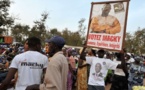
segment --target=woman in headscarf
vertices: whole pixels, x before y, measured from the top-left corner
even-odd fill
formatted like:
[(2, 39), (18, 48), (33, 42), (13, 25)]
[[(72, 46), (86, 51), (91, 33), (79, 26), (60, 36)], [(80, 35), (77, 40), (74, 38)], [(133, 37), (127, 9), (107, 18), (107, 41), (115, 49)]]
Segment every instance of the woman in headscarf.
[(129, 89), (127, 90), (132, 90), (133, 86), (142, 86), (143, 84), (143, 79), (145, 71), (145, 69), (142, 63), (141, 62), (143, 59), (141, 57), (137, 56), (136, 58), (135, 56), (135, 62), (130, 65), (129, 70), (129, 74), (128, 83)]
[(66, 50), (66, 56), (68, 61), (69, 67), (68, 75), (67, 82), (67, 90), (72, 90), (73, 86), (74, 82), (75, 84), (74, 78), (76, 78), (75, 74), (76, 66), (75, 67), (76, 63), (75, 65), (75, 60), (72, 54), (72, 50), (73, 49), (69, 48)]

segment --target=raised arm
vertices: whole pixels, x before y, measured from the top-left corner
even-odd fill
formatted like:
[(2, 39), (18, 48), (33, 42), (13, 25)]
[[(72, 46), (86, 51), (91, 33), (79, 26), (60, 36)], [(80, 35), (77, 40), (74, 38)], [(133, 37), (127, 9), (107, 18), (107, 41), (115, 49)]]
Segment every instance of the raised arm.
[(116, 67), (119, 68), (123, 70), (126, 75), (128, 72), (126, 64), (124, 57), (124, 52), (122, 50), (121, 55), (121, 64), (120, 64)]
[(80, 68), (84, 66), (85, 65), (81, 65), (83, 64), (83, 60), (85, 60), (85, 55), (86, 57), (85, 52), (86, 47), (83, 47), (82, 52), (81, 52), (78, 64), (79, 69)]
[(5, 79), (0, 85), (0, 90), (5, 90), (10, 83), (14, 76), (17, 71), (18, 70), (14, 68), (10, 68), (7, 75)]

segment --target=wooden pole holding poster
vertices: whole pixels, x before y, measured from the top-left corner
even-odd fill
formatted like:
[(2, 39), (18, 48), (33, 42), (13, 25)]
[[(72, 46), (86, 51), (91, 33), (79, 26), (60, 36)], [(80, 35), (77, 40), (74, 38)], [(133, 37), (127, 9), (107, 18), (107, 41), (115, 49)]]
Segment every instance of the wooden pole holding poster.
[(93, 2), (91, 5), (90, 17), (89, 19), (87, 35), (87, 44), (85, 44), (89, 47), (92, 47), (101, 48), (109, 50), (118, 51), (122, 50), (123, 46), (124, 48), (124, 43), (126, 31), (127, 19), (128, 12), (129, 0), (123, 0), (121, 1), (116, 1), (98, 2)]
[[(91, 22), (92, 11), (93, 7), (93, 3), (92, 1), (91, 6), (90, 17), (89, 16), (88, 28), (87, 35), (88, 36), (90, 24)], [(88, 39), (85, 41), (88, 42)], [(87, 44), (86, 42), (85, 44)], [(87, 38), (88, 38), (89, 37), (87, 37)]]
[(128, 15), (129, 3), (130, 0), (127, 0), (127, 7), (126, 14), (125, 23), (124, 30), (124, 34), (123, 38), (124, 36), (123, 40), (122, 49), (124, 48), (124, 44), (125, 40), (126, 32), (127, 23)]

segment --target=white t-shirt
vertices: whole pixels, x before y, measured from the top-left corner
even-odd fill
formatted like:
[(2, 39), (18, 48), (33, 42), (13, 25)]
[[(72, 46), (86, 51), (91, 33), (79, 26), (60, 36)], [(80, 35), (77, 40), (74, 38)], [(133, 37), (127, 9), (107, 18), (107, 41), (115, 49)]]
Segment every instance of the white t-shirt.
[(26, 52), (25, 52), (14, 57), (10, 66), (10, 68), (14, 68), (18, 69), (18, 77), (16, 85), (15, 90), (25, 90), (25, 89), (28, 85), (39, 84), (41, 83), (41, 78), (43, 71), (44, 68), (47, 68), (48, 62), (48, 58), (44, 55), (36, 51), (28, 51)]
[[(124, 76), (125, 76), (125, 74), (123, 70), (118, 68), (116, 68), (114, 72), (115, 75)], [(115, 63), (121, 64), (121, 61), (114, 60)]]
[(132, 58), (131, 58), (126, 62), (129, 63), (133, 63), (135, 60)]
[(86, 57), (86, 62), (91, 65), (90, 71), (88, 84), (90, 85), (99, 86), (105, 86), (104, 79), (106, 76), (109, 68), (110, 69), (115, 70), (118, 64), (114, 62), (109, 59), (94, 57)]

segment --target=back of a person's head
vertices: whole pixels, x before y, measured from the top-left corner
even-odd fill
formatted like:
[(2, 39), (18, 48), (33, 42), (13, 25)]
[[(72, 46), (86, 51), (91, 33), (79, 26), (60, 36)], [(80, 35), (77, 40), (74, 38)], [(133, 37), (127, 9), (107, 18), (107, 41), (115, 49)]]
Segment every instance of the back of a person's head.
[(117, 57), (117, 60), (121, 60), (121, 53), (117, 52), (116, 54), (115, 52), (115, 56)]
[(91, 50), (93, 55), (96, 56), (96, 50), (92, 49)]
[(31, 37), (27, 39), (28, 43), (28, 47), (31, 48), (32, 48), (38, 45), (41, 45), (41, 40), (39, 38), (35, 37)]
[(98, 50), (97, 54), (98, 52), (98, 57), (101, 58), (103, 58), (105, 53), (105, 50), (101, 49), (99, 50)]

